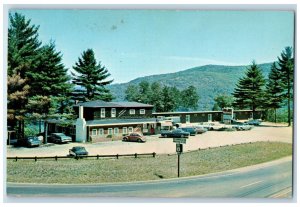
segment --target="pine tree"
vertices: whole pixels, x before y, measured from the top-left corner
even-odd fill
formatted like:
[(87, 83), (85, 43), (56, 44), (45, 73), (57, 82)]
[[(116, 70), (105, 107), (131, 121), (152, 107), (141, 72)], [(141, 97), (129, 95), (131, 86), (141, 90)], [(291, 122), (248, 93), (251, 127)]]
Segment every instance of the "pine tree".
[(68, 81), (71, 79), (67, 74), (67, 67), (66, 69), (62, 62), (62, 57), (61, 53), (56, 51), (54, 42), (50, 42), (49, 44), (43, 46), (40, 51), (39, 55), (40, 61), (38, 66), (35, 70), (31, 70), (27, 75), (32, 82), (31, 85), (31, 92), (33, 95), (50, 96), (58, 96), (56, 97), (64, 96), (71, 92), (71, 85)]
[(262, 107), (264, 102), (263, 98), (264, 96), (264, 88), (265, 81), (263, 77), (261, 69), (257, 66), (255, 62), (253, 61), (252, 65), (248, 68), (246, 72), (246, 76), (240, 79), (238, 83), (237, 82), (236, 87), (234, 90), (233, 95), (235, 99), (233, 106), (242, 109), (250, 107), (253, 113), (253, 114), (258, 107)]
[(284, 95), (287, 100), (288, 108), (288, 126), (292, 125), (291, 124), (291, 104), (293, 92), (293, 82), (294, 76), (293, 78), (294, 72), (294, 61), (292, 47), (286, 47), (284, 51), (282, 51), (281, 56), (282, 57), (278, 57), (278, 65), (279, 65), (278, 69), (280, 73), (280, 79), (283, 85), (284, 89)]
[(8, 98), (7, 110), (8, 126), (10, 126), (14, 128), (17, 127), (17, 133), (19, 138), (23, 138), (24, 136), (24, 121), (26, 112), (27, 112), (24, 106), (27, 104), (29, 91), (30, 91), (30, 87), (27, 83), (27, 79), (22, 79), (20, 75), (18, 74), (13, 74), (8, 76), (7, 83), (7, 100)]
[(41, 43), (38, 39), (38, 32), (39, 26), (31, 25), (31, 20), (26, 20), (24, 16), (18, 13), (9, 14), (10, 25), (8, 31), (8, 74), (11, 75), (15, 72), (15, 74), (19, 74), (21, 78), (26, 78), (26, 72), (30, 71), (36, 67), (38, 62), (38, 55)]
[(38, 31), (39, 27), (31, 24), (31, 20), (26, 20), (24, 16), (18, 13), (11, 14), (10, 12), (9, 17), (10, 23), (8, 31), (8, 118), (9, 124), (13, 126), (17, 126), (19, 138), (24, 138), (24, 115), (26, 112), (26, 105), (28, 101), (31, 80), (27, 76), (28, 73), (36, 68), (38, 63), (38, 56), (40, 48), (41, 43), (38, 39)]
[(82, 53), (82, 57), (79, 57), (78, 60), (73, 67), (77, 74), (72, 73), (73, 77), (73, 83), (83, 88), (77, 95), (78, 98), (81, 98), (86, 101), (89, 100), (96, 100), (98, 99), (106, 101), (112, 101), (113, 97), (108, 89), (104, 87), (113, 82), (113, 80), (105, 80), (111, 75), (106, 68), (96, 61), (93, 49), (88, 49)]
[(274, 111), (274, 119), (276, 124), (276, 110), (281, 107), (281, 105), (283, 101), (283, 95), (282, 97), (283, 91), (283, 85), (280, 80), (281, 76), (279, 71), (276, 66), (276, 65), (275, 61), (272, 65), (271, 70), (269, 74), (266, 86), (265, 106), (266, 108), (273, 109)]

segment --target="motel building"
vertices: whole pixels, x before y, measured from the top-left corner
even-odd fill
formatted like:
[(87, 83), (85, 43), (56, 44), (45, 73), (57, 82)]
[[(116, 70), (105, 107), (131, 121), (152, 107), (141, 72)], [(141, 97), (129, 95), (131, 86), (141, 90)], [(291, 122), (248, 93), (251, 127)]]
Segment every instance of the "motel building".
[(153, 105), (146, 104), (135, 102), (107, 102), (99, 100), (93, 101), (85, 102), (74, 105), (74, 110), (77, 115), (77, 119), (67, 126), (64, 124), (64, 120), (59, 119), (49, 120), (48, 130), (48, 134), (58, 132), (62, 132), (72, 137), (74, 142), (97, 142), (117, 140), (121, 140), (126, 135), (133, 132), (137, 132), (146, 135), (160, 134), (161, 129), (172, 129), (174, 122), (187, 124), (204, 122), (221, 121), (228, 124), (232, 119), (243, 120), (247, 120), (252, 118), (257, 119), (262, 119), (262, 111), (256, 111), (254, 115), (251, 110), (234, 110), (231, 108), (226, 108), (221, 111), (201, 111), (179, 112), (153, 112)]

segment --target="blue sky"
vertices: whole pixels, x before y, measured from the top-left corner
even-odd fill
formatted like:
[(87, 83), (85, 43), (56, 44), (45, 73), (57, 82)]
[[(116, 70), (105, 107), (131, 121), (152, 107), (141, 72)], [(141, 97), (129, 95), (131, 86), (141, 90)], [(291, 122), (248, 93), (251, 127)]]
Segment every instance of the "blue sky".
[(147, 75), (175, 72), (197, 66), (209, 64), (234, 65), (249, 65), (253, 59), (258, 63), (273, 62), (286, 46), (293, 46), (294, 32), (294, 13), (285, 11), (212, 11), (146, 10), (42, 10), (11, 10), (10, 12), (18, 11), (31, 20), (33, 24), (40, 26), (39, 35), (43, 43), (47, 43), (51, 40), (55, 41), (57, 50), (63, 54), (63, 62), (70, 70), (84, 50), (90, 48), (94, 50), (97, 60), (107, 67), (115, 83), (127, 82), (135, 78)]

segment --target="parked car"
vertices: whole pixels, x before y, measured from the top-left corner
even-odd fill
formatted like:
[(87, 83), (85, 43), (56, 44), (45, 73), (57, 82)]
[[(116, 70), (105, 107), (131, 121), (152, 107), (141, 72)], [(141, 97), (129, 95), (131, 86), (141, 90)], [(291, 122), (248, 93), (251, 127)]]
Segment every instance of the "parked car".
[(131, 133), (128, 135), (123, 137), (123, 141), (127, 141), (142, 142), (146, 142), (146, 137), (145, 137), (140, 134), (136, 133)]
[(261, 124), (261, 121), (256, 119), (253, 119), (251, 120), (244, 122), (250, 125), (254, 125), (257, 126)]
[(38, 138), (39, 137), (34, 136), (30, 136), (28, 137), (27, 137), (23, 139), (18, 139), (16, 143), (17, 146), (24, 146), (29, 147), (40, 146), (41, 142)]
[(196, 135), (196, 131), (195, 128), (191, 127), (180, 127), (182, 128), (177, 128), (189, 133), (189, 135), (193, 136), (194, 135), (195, 136)]
[(250, 130), (252, 128), (249, 124), (243, 123), (241, 124), (234, 125), (231, 127), (237, 130)]
[(196, 126), (194, 127), (195, 129), (197, 134), (201, 134), (207, 132), (207, 129), (202, 126)]
[(88, 153), (86, 149), (85, 148), (85, 147), (80, 146), (76, 146), (71, 149), (69, 149), (69, 155), (72, 156), (83, 156), (88, 155)]
[(49, 138), (50, 138), (49, 141), (55, 143), (67, 143), (72, 141), (72, 138), (69, 136), (67, 136), (63, 133), (52, 133)]
[(176, 130), (168, 131), (163, 131), (161, 132), (161, 136), (166, 138), (169, 137), (173, 138), (180, 137), (189, 137), (190, 133), (188, 132), (186, 132), (181, 129), (174, 129)]
[(201, 126), (207, 129), (208, 130), (219, 130), (225, 127), (225, 125), (220, 124), (211, 122), (207, 122), (200, 125)]

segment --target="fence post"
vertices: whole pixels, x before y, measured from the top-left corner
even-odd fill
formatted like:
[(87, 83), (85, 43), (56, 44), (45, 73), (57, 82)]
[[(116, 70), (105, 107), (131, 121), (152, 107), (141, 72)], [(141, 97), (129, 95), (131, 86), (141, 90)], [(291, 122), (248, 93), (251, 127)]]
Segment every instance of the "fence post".
[(37, 156), (35, 156), (35, 163), (37, 160)]
[(16, 155), (15, 161), (19, 160), (18, 159)]
[(97, 153), (97, 161), (99, 159), (99, 155)]
[(154, 151), (153, 154), (154, 159), (156, 154)]
[(56, 154), (55, 159), (57, 162), (57, 156)]
[(137, 153), (135, 153), (135, 158), (137, 158)]
[(118, 153), (116, 156), (117, 160), (119, 157)]

